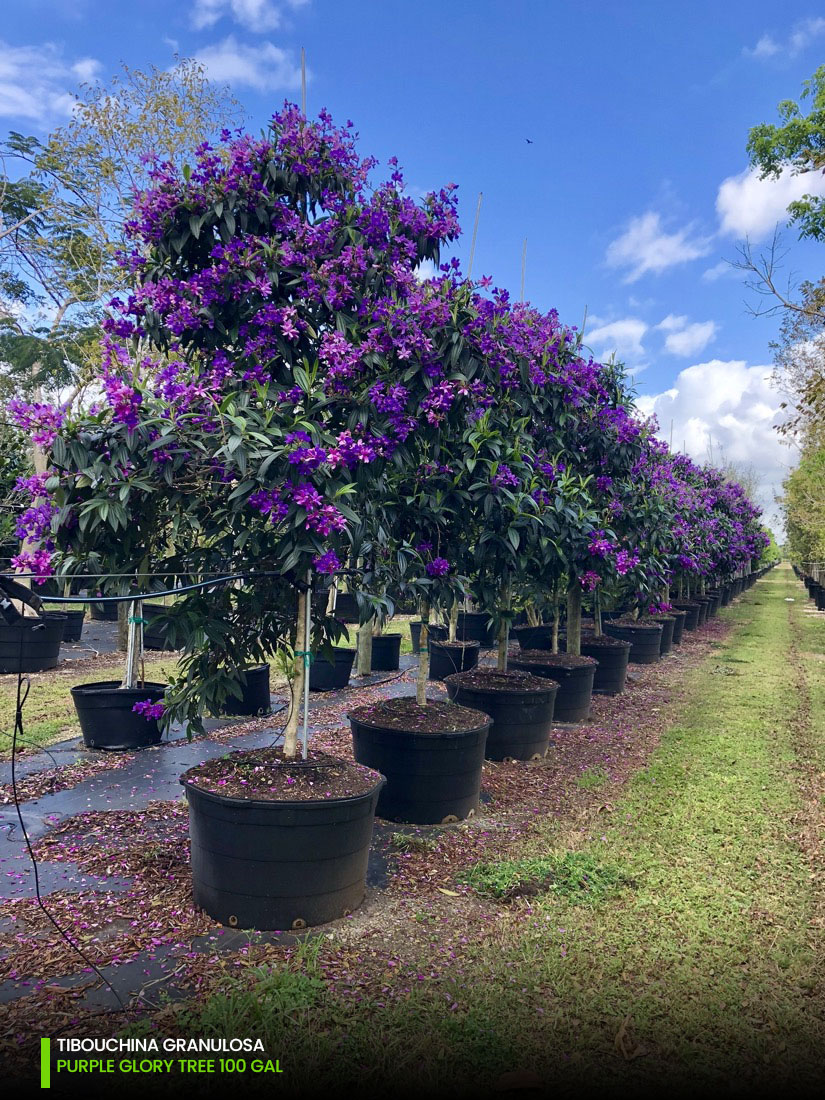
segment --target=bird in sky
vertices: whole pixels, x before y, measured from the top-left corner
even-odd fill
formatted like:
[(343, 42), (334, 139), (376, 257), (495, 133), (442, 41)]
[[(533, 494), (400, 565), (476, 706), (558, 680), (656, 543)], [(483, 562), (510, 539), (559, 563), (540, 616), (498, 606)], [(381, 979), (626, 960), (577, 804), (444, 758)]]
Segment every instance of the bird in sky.
[(525, 139), (528, 144), (532, 144), (534, 143), (531, 139), (527, 138)]

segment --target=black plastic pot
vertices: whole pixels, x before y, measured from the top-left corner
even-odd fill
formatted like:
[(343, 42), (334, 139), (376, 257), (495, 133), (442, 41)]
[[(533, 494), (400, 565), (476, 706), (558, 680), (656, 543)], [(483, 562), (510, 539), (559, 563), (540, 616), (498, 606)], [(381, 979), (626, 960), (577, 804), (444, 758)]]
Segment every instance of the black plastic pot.
[(526, 661), (514, 657), (509, 660), (509, 667), (529, 672), (535, 675), (555, 681), (559, 686), (555, 701), (554, 722), (571, 723), (586, 721), (589, 716), (595, 674), (597, 666), (595, 660), (571, 667), (561, 663), (554, 663), (554, 655), (548, 652), (546, 661), (539, 664)]
[(372, 658), (371, 663), (372, 671), (397, 671), (400, 666), (400, 652), (402, 637), (401, 633), (388, 633), (372, 637)]
[(663, 628), (660, 640), (660, 656), (664, 656), (672, 651), (674, 634), (675, 620), (674, 616), (667, 614), (656, 614), (650, 617), (650, 621), (661, 623)]
[(80, 641), (82, 636), (82, 630), (85, 617), (85, 609), (58, 612), (65, 617), (62, 637), (62, 641), (66, 643), (75, 643)]
[(691, 631), (697, 629), (699, 622), (699, 604), (694, 601), (685, 601), (675, 602), (674, 600), (673, 607), (686, 611), (686, 616), (684, 625), (684, 629)]
[(245, 670), (246, 681), (240, 685), (242, 693), (241, 698), (231, 696), (226, 699), (222, 707), (222, 713), (226, 715), (239, 716), (255, 716), (269, 713), (271, 709), (270, 686), (270, 671), (268, 663)]
[(89, 604), (89, 615), (92, 620), (99, 621), (116, 622), (118, 619), (118, 603), (98, 603), (97, 602)]
[(710, 601), (707, 596), (698, 596), (694, 598), (699, 606), (698, 624), (701, 628), (707, 621)]
[(42, 618), (24, 617), (12, 626), (0, 618), (0, 673), (35, 672), (54, 668), (58, 665), (59, 652), (66, 622), (65, 615), (55, 612), (46, 612)]
[(353, 738), (353, 750), (356, 761), (381, 772), (388, 780), (378, 800), (377, 815), (388, 820), (416, 824), (438, 824), (464, 819), (473, 815), (478, 808), (486, 742), (491, 721), (467, 731), (436, 733), (423, 733), (381, 727), (379, 716), (368, 723), (349, 714)]
[[(546, 755), (553, 724), (555, 700), (559, 685), (551, 680), (545, 680), (542, 688), (530, 689), (518, 686), (519, 677), (514, 677), (511, 687), (494, 686), (484, 687), (465, 684), (466, 674), (459, 673), (446, 677), (445, 684), (449, 698), (456, 704), (487, 713), (493, 721), (487, 737), (485, 757), (490, 760), (502, 760), (506, 759), (525, 760), (540, 758)], [(498, 679), (509, 674), (498, 673), (490, 679)]]
[(660, 623), (651, 623), (647, 626), (607, 623), (605, 627), (605, 634), (631, 642), (631, 647), (629, 658), (630, 663), (647, 664), (656, 663), (660, 658), (661, 638), (663, 627)]
[(537, 626), (523, 626), (511, 628), (511, 635), (515, 637), (521, 649), (526, 650), (530, 649), (551, 651), (552, 647), (552, 634), (553, 628), (551, 624), (541, 624)]
[(721, 606), (726, 606), (729, 604), (731, 597), (731, 584), (728, 582), (721, 586)]
[(160, 625), (158, 616), (168, 613), (168, 609), (164, 604), (143, 603), (141, 609), (141, 615), (145, 619), (143, 639), (145, 648), (152, 650), (171, 650), (175, 647), (171, 642), (166, 628)]
[(71, 691), (86, 747), (93, 749), (126, 751), (144, 748), (158, 743), (162, 736), (157, 722), (131, 710), (136, 702), (155, 702), (161, 699), (166, 689), (165, 684), (147, 682), (133, 689), (121, 689), (118, 681), (107, 681), (74, 686)]
[(480, 650), (480, 643), (476, 642), (461, 643), (439, 642), (433, 641), (430, 647), (430, 657), (429, 680), (444, 680), (446, 676), (473, 669), (477, 667)]
[(707, 599), (709, 600), (708, 613), (709, 617), (715, 617), (721, 605), (721, 592), (714, 590), (707, 593)]
[(338, 592), (336, 599), (336, 603), (334, 617), (340, 621), (346, 623), (358, 623), (359, 619), (359, 613), (357, 601), (355, 594), (344, 592)]
[(496, 637), (494, 629), (489, 623), (489, 616), (487, 612), (459, 612), (457, 620), (457, 639), (464, 641), (478, 641), (483, 647), (489, 647), (496, 644)]
[(276, 802), (228, 798), (186, 782), (186, 775), (181, 777), (189, 805), (193, 901), (219, 923), (232, 927), (261, 930), (284, 930), (320, 924), (343, 917), (358, 907), (365, 896), (367, 866), (377, 801), (383, 780), (367, 793), (351, 797), (314, 801)]
[(825, 587), (819, 584), (816, 594), (816, 606), (818, 610), (825, 610)]
[(310, 665), (309, 690), (314, 691), (330, 691), (344, 688), (348, 684), (357, 650), (338, 647), (333, 647), (334, 663), (327, 659), (322, 654), (318, 654)]
[[(447, 640), (449, 633), (449, 627), (438, 624), (429, 624), (428, 629), (428, 637), (429, 641), (436, 640)], [(411, 621), (409, 625), (410, 629), (412, 647), (412, 651), (415, 655), (420, 652), (420, 638), (422, 626), (422, 622)]]
[(674, 623), (672, 643), (673, 647), (680, 645), (682, 641), (687, 615), (686, 611), (674, 608), (667, 613), (674, 618)]
[(593, 658), (598, 662), (594, 678), (593, 693), (614, 695), (622, 692), (625, 688), (629, 656), (632, 643), (611, 637), (608, 641), (595, 636), (582, 636), (580, 648), (582, 655)]

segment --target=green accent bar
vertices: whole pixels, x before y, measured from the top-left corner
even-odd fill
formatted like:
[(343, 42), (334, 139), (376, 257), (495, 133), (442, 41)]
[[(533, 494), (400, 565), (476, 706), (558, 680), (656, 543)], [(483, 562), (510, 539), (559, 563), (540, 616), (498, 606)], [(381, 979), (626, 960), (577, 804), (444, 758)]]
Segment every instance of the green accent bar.
[(50, 1075), (51, 1063), (50, 1042), (50, 1038), (41, 1038), (40, 1042), (41, 1052), (41, 1088), (50, 1088)]

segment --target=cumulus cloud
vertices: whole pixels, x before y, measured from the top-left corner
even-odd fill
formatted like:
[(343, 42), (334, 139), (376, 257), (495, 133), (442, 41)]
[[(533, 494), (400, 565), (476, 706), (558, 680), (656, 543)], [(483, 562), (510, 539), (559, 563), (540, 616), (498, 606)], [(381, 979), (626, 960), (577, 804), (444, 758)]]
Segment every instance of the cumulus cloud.
[(763, 60), (781, 55), (790, 58), (796, 57), (812, 42), (825, 34), (825, 18), (817, 17), (812, 17), (796, 23), (787, 37), (783, 39), (779, 39), (769, 34), (763, 34), (754, 47), (744, 47), (743, 52), (746, 56), (759, 60)]
[(710, 250), (710, 239), (697, 235), (693, 224), (672, 232), (665, 231), (660, 213), (649, 211), (631, 219), (625, 231), (607, 247), (606, 260), (609, 267), (626, 269), (624, 283), (633, 283), (649, 272), (658, 274), (672, 267), (706, 255)]
[[(204, 65), (210, 79), (236, 86), (248, 86), (260, 91), (269, 91), (275, 89), (295, 90), (301, 86), (301, 71), (292, 54), (268, 41), (264, 41), (252, 46), (241, 44), (231, 34), (221, 42), (198, 51), (195, 58)], [(307, 69), (307, 81), (311, 74)]]
[(62, 47), (50, 42), (39, 46), (12, 46), (0, 40), (0, 116), (32, 122), (46, 127), (55, 120), (71, 116), (77, 102), (71, 90), (79, 84), (94, 81), (101, 70), (101, 63), (92, 57), (82, 57), (73, 61), (67, 59)]
[[(283, 4), (275, 3), (270, 0), (195, 0), (191, 15), (192, 24), (197, 29), (205, 29), (215, 25), (222, 17), (228, 17), (242, 26), (256, 33), (262, 33), (276, 29), (281, 25)], [(294, 8), (302, 6), (309, 0), (286, 0), (287, 5)]]
[(716, 201), (721, 234), (758, 240), (772, 233), (777, 223), (788, 221), (787, 206), (806, 194), (825, 195), (825, 177), (819, 172), (809, 172), (794, 175), (787, 166), (776, 179), (760, 179), (758, 170), (749, 168), (738, 174), (725, 179), (719, 188)]
[(782, 444), (774, 427), (780, 416), (780, 396), (770, 383), (771, 366), (748, 366), (744, 360), (713, 360), (690, 366), (679, 373), (671, 388), (657, 394), (640, 396), (636, 403), (645, 415), (655, 414), (659, 422), (662, 438), (669, 439), (672, 430), (673, 450), (686, 450), (696, 461), (707, 462), (712, 453), (715, 463), (731, 462), (744, 467), (752, 467), (759, 483), (758, 501), (765, 513), (765, 519), (775, 530), (780, 524), (774, 500), (792, 463), (792, 452)]
[(644, 350), (642, 340), (650, 326), (638, 318), (630, 317), (608, 322), (594, 316), (590, 321), (595, 327), (585, 333), (585, 341), (599, 357), (606, 358), (613, 354), (620, 359), (634, 363), (644, 357)]
[(664, 344), (665, 350), (672, 354), (686, 357), (700, 353), (714, 338), (718, 329), (716, 322), (710, 321), (689, 323), (689, 317), (670, 314), (655, 328), (667, 333)]

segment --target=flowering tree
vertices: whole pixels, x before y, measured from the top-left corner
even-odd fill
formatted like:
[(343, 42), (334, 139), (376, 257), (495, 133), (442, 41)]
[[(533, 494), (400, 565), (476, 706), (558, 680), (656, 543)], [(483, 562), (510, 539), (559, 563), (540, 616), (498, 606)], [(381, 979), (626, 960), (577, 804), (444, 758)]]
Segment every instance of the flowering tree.
[[(186, 718), (197, 729), (201, 707), (218, 705), (241, 667), (282, 645), (303, 620), (308, 570), (329, 573), (339, 569), (357, 514), (350, 505), (371, 491), (389, 463), (403, 464), (411, 437), (443, 399), (439, 364), (426, 362), (428, 318), (417, 309), (415, 268), (459, 232), (451, 188), (415, 203), (405, 195), (396, 164), (388, 181), (372, 191), (367, 182), (376, 162), (358, 156), (351, 128), (337, 129), (325, 113), (312, 123), (287, 104), (261, 139), (225, 134), (219, 147), (203, 145), (192, 167), (158, 166), (128, 225), (134, 248), (124, 260), (134, 285), (106, 323), (100, 405), (80, 417), (38, 408), (17, 411), (43, 430), (50, 461), (49, 476), (36, 486), (29, 534), (65, 573), (85, 569), (110, 575), (106, 588), (124, 590), (114, 574), (133, 574), (142, 588), (155, 573), (163, 584), (174, 576), (256, 570), (256, 583), (182, 599), (177, 625), (187, 651), (178, 677), (166, 697), (167, 716)], [(288, 756), (296, 752), (297, 711), (307, 656), (295, 655), (292, 712), (285, 733)]]

